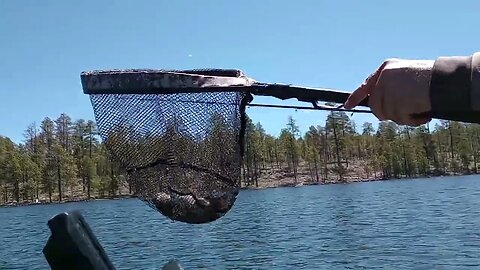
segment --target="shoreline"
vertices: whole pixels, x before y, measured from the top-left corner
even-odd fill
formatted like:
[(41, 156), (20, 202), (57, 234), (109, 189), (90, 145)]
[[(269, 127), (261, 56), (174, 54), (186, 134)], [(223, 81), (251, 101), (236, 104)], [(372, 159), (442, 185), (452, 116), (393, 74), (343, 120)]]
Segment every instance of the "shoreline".
[(344, 182), (337, 181), (319, 182), (314, 182), (310, 181), (306, 182), (300, 182), (296, 184), (295, 182), (282, 183), (277, 185), (259, 185), (258, 187), (254, 186), (244, 186), (240, 188), (243, 190), (259, 190), (277, 188), (294, 187), (309, 186), (324, 185), (347, 184), (359, 183), (370, 182), (389, 181), (393, 180), (410, 179), (417, 179), (415, 178), (396, 178), (388, 179), (378, 178), (374, 178), (372, 179), (362, 179), (356, 180), (350, 179)]
[(257, 188), (255, 185), (247, 186), (242, 186), (241, 189), (244, 190), (259, 190), (275, 188), (292, 187), (310, 186), (321, 185), (347, 184), (359, 183), (388, 181), (403, 180), (429, 179), (430, 178), (440, 178), (457, 177), (473, 175), (480, 175), (480, 173), (474, 174), (476, 173), (467, 173), (463, 174), (456, 174), (434, 175), (424, 176), (410, 177), (388, 178), (370, 178), (366, 179), (360, 178), (353, 178), (347, 179), (343, 182), (337, 180), (333, 180), (316, 182), (311, 181), (299, 182), (297, 184), (294, 182), (279, 183), (278, 185), (259, 185)]
[[(251, 186), (243, 186), (239, 189), (244, 190), (261, 190), (277, 188), (299, 187), (306, 186), (326, 185), (345, 184), (361, 183), (370, 182), (391, 181), (398, 180), (406, 180), (425, 179), (441, 177), (451, 177), (460, 176), (477, 175), (473, 173), (473, 174), (448, 175), (428, 176), (411, 177), (389, 178), (373, 178), (365, 179), (357, 178), (347, 179), (343, 182), (336, 180), (325, 181), (315, 182), (309, 181), (294, 183), (296, 182), (286, 182), (269, 185), (262, 184), (257, 187), (255, 185)], [(22, 202), (18, 203), (14, 202), (11, 202), (0, 204), (0, 208), (20, 207), (41, 205), (64, 204), (79, 202), (99, 201), (106, 200), (116, 200), (136, 198), (136, 196), (128, 194), (123, 195), (111, 196), (105, 197), (91, 198), (89, 199), (80, 197), (67, 200), (48, 202), (50, 201), (32, 202)]]
[(108, 200), (119, 200), (123, 199), (136, 198), (135, 196), (131, 195), (127, 194), (129, 195), (122, 195), (103, 197), (93, 198), (87, 199), (89, 198), (81, 198), (83, 197), (59, 201), (55, 201), (49, 202), (50, 201), (28, 202), (22, 202), (18, 203), (14, 202), (9, 202), (5, 204), (0, 204), (0, 208), (22, 207), (31, 206), (43, 205), (64, 204), (79, 202), (99, 201)]

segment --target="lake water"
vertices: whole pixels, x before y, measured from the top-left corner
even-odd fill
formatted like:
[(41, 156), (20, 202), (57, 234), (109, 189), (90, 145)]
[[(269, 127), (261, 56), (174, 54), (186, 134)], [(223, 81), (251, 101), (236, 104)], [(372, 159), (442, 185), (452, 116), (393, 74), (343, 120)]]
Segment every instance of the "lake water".
[(270, 189), (258, 191), (242, 191), (236, 204), (229, 214), (214, 223), (202, 225), (189, 225), (168, 220), (136, 199), (88, 202), (0, 209), (0, 269), (47, 269), (48, 265), (43, 257), (42, 249), (50, 233), (46, 223), (49, 218), (58, 213), (71, 210), (81, 210), (117, 269), (160, 269), (170, 259), (177, 258), (186, 269), (480, 269), (480, 176), (469, 176), (418, 180), (402, 180), (336, 185)]

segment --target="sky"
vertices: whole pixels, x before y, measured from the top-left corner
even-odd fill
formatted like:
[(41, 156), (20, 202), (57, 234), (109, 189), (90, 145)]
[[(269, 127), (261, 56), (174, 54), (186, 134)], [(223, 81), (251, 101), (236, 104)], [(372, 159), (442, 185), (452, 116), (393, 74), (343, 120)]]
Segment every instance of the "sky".
[[(58, 0), (0, 0), (0, 135), (7, 136), (16, 142), (22, 142), (24, 129), (33, 122), (40, 123), (44, 117), (56, 118), (63, 112), (75, 119), (95, 119), (88, 96), (83, 94), (79, 76), (82, 71), (98, 69), (152, 68), (157, 69), (224, 68), (241, 69), (250, 77), (263, 82), (287, 83), (312, 87), (321, 87), (352, 91), (387, 58), (434, 59), (439, 56), (468, 55), (480, 50), (479, 19), (480, 1), (414, 0), (389, 1), (381, 0), (360, 1), (348, 0), (327, 1), (323, 0), (249, 0), (239, 1), (207, 0), (203, 1), (185, 0), (103, 0), (68, 1)], [(280, 109), (250, 108), (246, 111), (255, 122), (261, 122), (268, 133), (277, 134), (286, 125), (289, 114), (295, 118), (302, 132), (312, 125), (324, 124), (326, 112)], [(352, 117), (359, 127), (365, 121), (377, 123), (373, 115), (356, 114)], [(273, 98), (257, 97), (255, 103), (298, 104), (291, 101), (280, 101)]]

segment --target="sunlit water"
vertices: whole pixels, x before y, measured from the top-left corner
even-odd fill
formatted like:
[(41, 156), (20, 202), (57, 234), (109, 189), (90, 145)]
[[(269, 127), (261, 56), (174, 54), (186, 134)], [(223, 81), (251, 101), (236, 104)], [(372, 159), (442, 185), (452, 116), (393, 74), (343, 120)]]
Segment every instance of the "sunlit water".
[(9, 208), (0, 209), (0, 269), (47, 269), (48, 265), (43, 257), (42, 249), (50, 233), (46, 224), (48, 219), (58, 213), (70, 210), (81, 210), (117, 269), (158, 269), (170, 259), (177, 258), (186, 269), (480, 269), (480, 176), (415, 180), (401, 180), (352, 184), (271, 189), (259, 191), (242, 191), (236, 204), (229, 214), (216, 222), (204, 225), (189, 225), (171, 222), (139, 201), (134, 199)]

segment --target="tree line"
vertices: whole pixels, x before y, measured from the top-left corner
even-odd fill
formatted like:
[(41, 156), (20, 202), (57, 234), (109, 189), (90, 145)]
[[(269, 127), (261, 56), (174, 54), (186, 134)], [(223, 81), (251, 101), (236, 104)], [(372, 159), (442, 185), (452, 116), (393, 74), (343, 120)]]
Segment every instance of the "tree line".
[(380, 122), (376, 131), (371, 123), (365, 122), (360, 127), (342, 111), (329, 113), (323, 125), (311, 125), (306, 133), (301, 134), (295, 120), (291, 116), (278, 137), (267, 134), (260, 123), (254, 124), (249, 118), (247, 126), (247, 141), (243, 169), (243, 177), (244, 185), (257, 186), (272, 172), (282, 172), (293, 179), (296, 184), (302, 176), (302, 182), (346, 182), (348, 178), (371, 179), (387, 179), (407, 177), (422, 177), (459, 174), (470, 174), (478, 172), (478, 162), (480, 146), (480, 125), (448, 121), (441, 121), (432, 126), (428, 124), (416, 128), (398, 125), (390, 121)]
[(116, 196), (121, 189), (119, 184), (124, 182), (125, 175), (119, 167), (109, 156), (103, 144), (99, 142), (95, 122), (81, 119), (74, 122), (67, 114), (61, 114), (56, 120), (45, 117), (38, 127), (34, 122), (24, 130), (24, 139), (22, 143), (16, 144), (6, 137), (0, 137), (0, 203), (45, 200), (50, 202), (76, 198), (91, 198), (97, 196)]
[[(406, 177), (419, 177), (437, 175), (477, 173), (480, 142), (480, 125), (441, 120), (432, 127), (428, 124), (415, 128), (397, 125), (392, 122), (380, 122), (376, 131), (368, 121), (359, 126), (344, 112), (330, 112), (324, 123), (310, 126), (306, 132), (302, 133), (293, 117), (289, 117), (278, 136), (268, 134), (259, 123), (254, 123), (248, 116), (245, 132), (245, 149), (242, 164), (241, 186), (257, 186), (268, 180), (268, 176), (277, 173), (280, 178), (290, 177), (294, 183), (309, 182), (346, 182), (352, 177), (388, 179)], [(109, 154), (104, 143), (99, 138), (95, 121), (81, 119), (74, 121), (66, 114), (62, 114), (56, 119), (44, 118), (39, 125), (33, 123), (25, 129), (23, 143), (16, 144), (6, 137), (0, 137), (0, 203), (28, 201), (58, 201), (82, 198), (110, 197), (131, 193), (131, 189), (126, 180), (126, 173)], [(233, 149), (226, 151), (218, 141), (234, 135), (226, 131), (225, 123), (215, 118), (210, 132), (212, 137), (204, 143), (212, 152), (198, 151), (211, 156), (213, 152), (220, 154), (214, 158), (216, 163), (229, 163), (229, 154)], [(190, 141), (188, 148), (194, 149)], [(132, 148), (131, 153), (140, 151)], [(185, 156), (184, 159), (195, 158)]]

